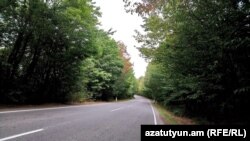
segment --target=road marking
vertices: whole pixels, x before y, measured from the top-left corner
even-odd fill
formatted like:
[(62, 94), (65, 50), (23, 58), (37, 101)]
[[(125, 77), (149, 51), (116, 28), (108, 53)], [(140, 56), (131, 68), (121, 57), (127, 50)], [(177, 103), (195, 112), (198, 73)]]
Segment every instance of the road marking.
[(23, 133), (11, 136), (0, 139), (0, 141), (4, 141), (12, 139), (23, 136), (31, 134), (45, 130), (43, 129), (38, 129), (36, 130), (35, 130)]
[(140, 100), (134, 100), (132, 101), (139, 102), (143, 102), (145, 100), (141, 99), (138, 99)]
[(111, 110), (111, 112), (113, 112), (124, 108), (125, 107), (121, 107), (116, 109)]
[(53, 108), (40, 108), (34, 109), (20, 110), (6, 111), (4, 111), (0, 112), (0, 114), (14, 113), (25, 112), (40, 111), (49, 110), (62, 109), (71, 108), (84, 107), (88, 107), (98, 105), (104, 105), (102, 104), (94, 104), (92, 105), (84, 105), (70, 106), (57, 107)]
[(150, 104), (153, 114), (154, 120), (154, 124), (157, 125), (157, 122), (155, 112), (153, 107), (151, 103)]

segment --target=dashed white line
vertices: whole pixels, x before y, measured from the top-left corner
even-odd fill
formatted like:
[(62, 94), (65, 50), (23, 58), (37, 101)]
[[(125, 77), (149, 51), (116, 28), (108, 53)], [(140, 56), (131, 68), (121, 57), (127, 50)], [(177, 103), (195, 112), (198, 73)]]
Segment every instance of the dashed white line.
[(23, 136), (31, 134), (45, 130), (43, 129), (38, 129), (36, 130), (35, 130), (23, 133), (11, 136), (0, 139), (0, 141), (4, 141), (12, 139)]
[(125, 107), (121, 107), (116, 109), (111, 110), (111, 112), (113, 112), (124, 108)]
[(157, 122), (155, 112), (153, 107), (151, 103), (150, 104), (153, 114), (154, 120), (154, 124), (157, 125)]

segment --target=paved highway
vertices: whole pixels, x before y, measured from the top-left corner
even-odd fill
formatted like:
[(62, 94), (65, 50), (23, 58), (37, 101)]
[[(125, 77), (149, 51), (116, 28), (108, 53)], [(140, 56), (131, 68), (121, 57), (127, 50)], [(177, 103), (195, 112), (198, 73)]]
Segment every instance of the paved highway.
[(70, 141), (140, 141), (140, 124), (160, 124), (164, 123), (161, 121), (155, 108), (153, 108), (149, 100), (139, 96), (135, 96), (135, 99), (122, 102), (106, 103), (87, 105), (60, 107), (37, 109), (31, 109), (4, 111), (0, 112), (0, 141)]

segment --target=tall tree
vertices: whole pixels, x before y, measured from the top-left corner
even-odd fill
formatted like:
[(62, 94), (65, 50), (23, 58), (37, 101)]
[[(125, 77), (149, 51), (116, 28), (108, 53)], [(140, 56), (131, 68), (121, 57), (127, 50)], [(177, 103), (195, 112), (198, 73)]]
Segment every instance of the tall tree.
[(130, 61), (130, 57), (127, 51), (127, 48), (124, 43), (120, 42), (118, 42), (118, 46), (120, 50), (120, 58), (122, 58), (123, 64), (122, 74), (120, 76), (116, 82), (114, 86), (114, 92), (116, 97), (120, 99), (125, 98), (132, 98), (134, 95), (136, 91), (137, 87), (136, 83), (136, 79), (134, 75), (133, 68), (132, 68), (133, 66), (131, 62)]
[[(126, 0), (128, 8), (132, 4), (135, 9), (131, 9), (143, 16), (145, 20), (144, 26), (146, 34), (138, 33), (137, 40), (143, 43), (141, 51), (146, 58), (150, 58), (151, 64), (148, 68), (148, 72), (145, 78), (145, 94), (150, 93), (156, 97), (162, 103), (186, 114), (206, 118), (211, 121), (221, 123), (224, 121), (228, 123), (248, 122), (249, 116), (245, 114), (247, 110), (249, 98), (250, 77), (249, 56), (250, 52), (249, 39), (250, 24), (249, 9), (250, 3), (246, 0), (229, 1), (225, 0), (202, 1), (198, 0), (180, 0), (176, 1), (172, 0), (168, 1), (160, 0), (146, 0), (141, 3), (132, 3)], [(160, 81), (158, 76), (162, 76), (163, 81), (157, 86), (154, 85), (156, 81)], [(159, 89), (161, 90), (157, 94), (152, 92)], [(158, 72), (155, 76), (153, 72)], [(152, 65), (157, 66), (155, 69)]]
[(1, 102), (18, 102), (16, 103), (29, 102), (67, 101), (70, 97), (71, 94), (81, 89), (77, 84), (81, 75), (80, 68), (82, 61), (88, 56), (90, 56), (96, 52), (94, 46), (91, 45), (93, 41), (93, 31), (96, 27), (98, 13), (89, 0), (68, 1), (68, 0), (57, 1), (31, 0), (16, 0), (14, 1), (4, 0), (0, 2), (1, 12), (1, 33), (0, 37), (1, 55), (1, 73), (0, 83), (1, 93)]

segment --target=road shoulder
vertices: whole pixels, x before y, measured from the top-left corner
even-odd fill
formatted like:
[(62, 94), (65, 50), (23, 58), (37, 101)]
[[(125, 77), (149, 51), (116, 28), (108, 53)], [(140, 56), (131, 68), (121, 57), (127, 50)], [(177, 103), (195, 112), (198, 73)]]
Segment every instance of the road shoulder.
[(164, 124), (179, 125), (195, 125), (196, 123), (195, 121), (191, 119), (186, 117), (182, 117), (175, 115), (171, 112), (161, 105), (156, 103), (153, 103), (153, 107), (154, 105), (155, 109), (158, 109), (155, 111), (158, 111), (159, 117), (163, 122)]

